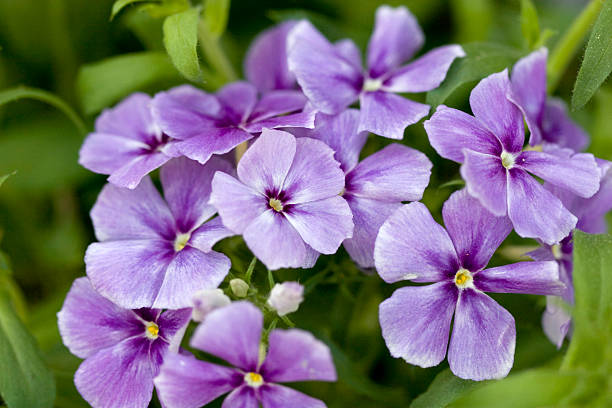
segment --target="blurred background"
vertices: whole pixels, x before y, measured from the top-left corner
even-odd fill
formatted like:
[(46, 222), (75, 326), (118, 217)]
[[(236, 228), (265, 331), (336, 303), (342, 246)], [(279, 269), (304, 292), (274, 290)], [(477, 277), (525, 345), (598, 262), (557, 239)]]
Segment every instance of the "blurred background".
[[(11, 289), (16, 311), (42, 350), (43, 358), (56, 379), (56, 407), (87, 407), (76, 391), (71, 378), (80, 360), (70, 355), (59, 337), (55, 316), (73, 279), (84, 274), (83, 254), (88, 244), (95, 240), (88, 214), (106, 178), (89, 172), (77, 165), (78, 151), (85, 135), (60, 111), (39, 101), (21, 100), (0, 106), (0, 175), (15, 172), (0, 188), (0, 270), (16, 284)], [(131, 69), (110, 71), (85, 84), (83, 77), (91, 73), (97, 62), (128, 53), (163, 51), (161, 19), (129, 7), (109, 21), (113, 0), (0, 0), (0, 90), (22, 85), (44, 89), (62, 98), (84, 121), (89, 131), (98, 112), (125, 96), (125, 90), (154, 92), (186, 81), (168, 64), (158, 67), (131, 65)], [(327, 402), (329, 407), (386, 407), (405, 406), (428, 387), (436, 375), (447, 368), (446, 362), (432, 369), (422, 369), (391, 358), (381, 338), (377, 318), (377, 306), (395, 287), (383, 284), (377, 276), (359, 271), (342, 251), (335, 257), (323, 257), (311, 272), (279, 271), (276, 280), (318, 278), (309, 281), (311, 290), (299, 312), (291, 316), (296, 325), (311, 331), (332, 346), (340, 377), (338, 384), (304, 384), (299, 387)], [(332, 41), (349, 36), (364, 50), (372, 28), (375, 9), (381, 4), (406, 5), (417, 17), (426, 35), (425, 51), (441, 44), (483, 42), (501, 44), (509, 50), (505, 56), (509, 63), (529, 51), (521, 34), (519, 0), (416, 0), (412, 1), (336, 0), (232, 0), (227, 31), (220, 41), (236, 70), (242, 73), (242, 59), (256, 33), (284, 19), (310, 18)], [(548, 363), (561, 355), (542, 334), (539, 321), (545, 299), (526, 296), (495, 296), (517, 318), (518, 340), (514, 371)], [(585, 108), (571, 115), (592, 135), (590, 151), (605, 159), (612, 159), (612, 86), (603, 86)], [(434, 163), (434, 173), (424, 200), (434, 214), (456, 186), (440, 187), (445, 183), (458, 179), (458, 166), (437, 156), (428, 144), (421, 123), (408, 129), (403, 142), (424, 152)], [(587, 2), (575, 0), (536, 1), (541, 27), (552, 30), (548, 45), (553, 45)], [(219, 245), (232, 256), (234, 272), (243, 274), (251, 256), (240, 239), (229, 239)], [(519, 258), (523, 246), (536, 244), (513, 236), (506, 243), (502, 256), (492, 262), (506, 262)], [(581, 58), (575, 57), (555, 92), (568, 101)], [(475, 81), (459, 87), (445, 104), (465, 108), (468, 95)], [(379, 149), (386, 141), (371, 137), (363, 155)], [(265, 288), (266, 272), (260, 264), (254, 275)], [(116, 90), (116, 83), (133, 84), (129, 86)]]

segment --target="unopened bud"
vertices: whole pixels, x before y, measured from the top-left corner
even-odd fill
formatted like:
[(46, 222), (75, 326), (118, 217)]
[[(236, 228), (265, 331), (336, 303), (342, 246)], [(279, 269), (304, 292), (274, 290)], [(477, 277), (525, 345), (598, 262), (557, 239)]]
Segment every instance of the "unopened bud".
[(228, 305), (232, 302), (229, 297), (225, 295), (221, 289), (205, 289), (197, 292), (193, 295), (192, 300), (193, 307), (192, 312), (192, 320), (200, 322), (213, 310)]
[(231, 289), (235, 296), (240, 297), (246, 297), (248, 292), (249, 286), (244, 280), (238, 278), (234, 278), (236, 279), (232, 279), (229, 283)]
[(290, 313), (297, 311), (301, 302), (303, 301), (303, 297), (304, 287), (297, 282), (283, 282), (274, 286), (271, 291), (267, 302), (272, 308), (276, 310), (279, 316), (283, 316)]

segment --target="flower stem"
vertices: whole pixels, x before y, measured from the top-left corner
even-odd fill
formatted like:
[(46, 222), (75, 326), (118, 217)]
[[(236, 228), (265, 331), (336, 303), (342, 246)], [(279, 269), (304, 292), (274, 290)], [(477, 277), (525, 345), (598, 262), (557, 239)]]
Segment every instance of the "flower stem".
[(598, 16), (603, 4), (603, 0), (592, 0), (574, 21), (570, 27), (556, 45), (550, 56), (548, 64), (548, 91), (551, 92), (556, 88), (562, 75), (580, 47), (582, 45), (587, 34)]
[(251, 279), (255, 266), (256, 266), (257, 258), (254, 256), (251, 261), (249, 265), (245, 274), (245, 281), (249, 284), (251, 283)]

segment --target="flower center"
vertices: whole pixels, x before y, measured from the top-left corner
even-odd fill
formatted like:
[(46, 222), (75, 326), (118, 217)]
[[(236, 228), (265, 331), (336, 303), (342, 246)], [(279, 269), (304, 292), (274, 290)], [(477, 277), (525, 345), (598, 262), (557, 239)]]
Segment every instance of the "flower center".
[(375, 79), (367, 78), (364, 82), (363, 87), (363, 91), (368, 92), (373, 92), (377, 91), (382, 87), (383, 83), (384, 82), (380, 79)]
[(152, 322), (146, 322), (145, 334), (148, 339), (153, 340), (157, 339), (159, 334), (159, 327), (156, 323)]
[(514, 166), (515, 162), (515, 156), (511, 153), (504, 151), (501, 154), (502, 165), (507, 169), (511, 169)]
[(245, 383), (249, 386), (255, 388), (257, 388), (262, 385), (264, 381), (262, 376), (258, 373), (252, 372), (248, 372), (250, 373), (245, 374), (244, 379)]
[(461, 289), (468, 287), (472, 285), (473, 278), (471, 272), (466, 269), (462, 268), (457, 271), (457, 272), (454, 279), (456, 286)]
[(553, 255), (553, 256), (556, 260), (560, 260), (562, 257), (563, 256), (560, 244), (555, 244), (551, 246), (551, 251)]
[(174, 250), (177, 252), (181, 251), (187, 244), (191, 236), (191, 234), (187, 233), (181, 233), (176, 236), (174, 243)]
[(275, 198), (270, 198), (269, 201), (269, 206), (273, 209), (278, 212), (280, 212), (283, 210), (283, 206), (281, 201), (279, 199)]

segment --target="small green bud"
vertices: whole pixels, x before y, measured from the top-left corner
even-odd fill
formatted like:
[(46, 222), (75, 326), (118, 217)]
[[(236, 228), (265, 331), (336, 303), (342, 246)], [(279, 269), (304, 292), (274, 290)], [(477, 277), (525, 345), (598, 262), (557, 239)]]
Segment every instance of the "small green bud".
[(229, 284), (231, 289), (234, 295), (238, 297), (246, 297), (248, 292), (249, 286), (244, 280), (237, 278), (233, 279), (229, 282)]

